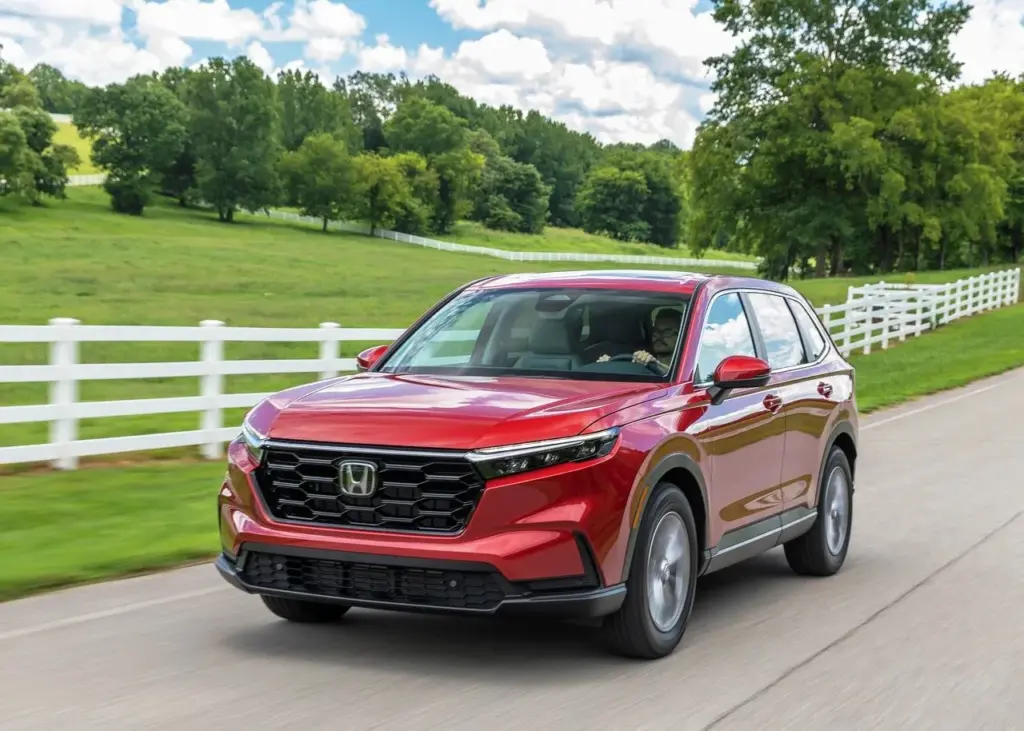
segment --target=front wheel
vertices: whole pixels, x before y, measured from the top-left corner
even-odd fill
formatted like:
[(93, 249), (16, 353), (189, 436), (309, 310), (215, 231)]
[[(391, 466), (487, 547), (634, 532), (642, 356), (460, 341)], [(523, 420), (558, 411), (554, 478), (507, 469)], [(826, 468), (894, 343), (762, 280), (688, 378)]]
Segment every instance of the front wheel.
[(625, 601), (618, 611), (606, 618), (602, 626), (602, 632), (612, 651), (628, 657), (644, 659), (657, 659), (671, 654), (679, 643), (688, 624), (694, 600), (698, 567), (697, 528), (689, 502), (677, 486), (662, 482), (655, 489), (655, 495), (643, 516), (637, 537), (637, 544), (631, 561)]
[(350, 607), (343, 605), (297, 600), (265, 595), (261, 595), (262, 601), (271, 612), (282, 619), (298, 623), (326, 623), (337, 621), (348, 611)]
[(844, 563), (848, 551), (852, 527), (853, 503), (853, 486), (852, 471), (846, 454), (838, 447), (833, 447), (823, 473), (816, 520), (812, 530), (783, 545), (787, 561), (792, 570), (801, 575), (816, 576), (829, 576), (838, 572)]

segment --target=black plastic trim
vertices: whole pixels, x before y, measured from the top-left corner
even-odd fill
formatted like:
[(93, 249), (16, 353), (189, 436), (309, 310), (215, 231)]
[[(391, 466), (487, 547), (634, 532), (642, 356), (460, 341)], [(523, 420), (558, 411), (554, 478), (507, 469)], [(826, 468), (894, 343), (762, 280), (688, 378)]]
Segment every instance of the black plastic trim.
[[(691, 457), (683, 453), (674, 453), (665, 457), (652, 469), (648, 473), (644, 480), (643, 487), (645, 491), (642, 503), (637, 508), (637, 514), (642, 514), (652, 495), (654, 487), (667, 473), (674, 469), (684, 469), (694, 478), (697, 483), (701, 493), (705, 516), (707, 516), (709, 505), (706, 483), (700, 468)], [(639, 525), (631, 527), (622, 573), (622, 582), (628, 580), (632, 560), (636, 547)], [(707, 518), (705, 517), (705, 524), (697, 527), (704, 532), (704, 543), (707, 543)]]
[[(858, 450), (857, 436), (851, 423), (844, 420), (835, 425), (828, 438), (827, 447), (824, 451), (819, 469), (819, 483), (816, 489), (817, 494), (815, 501), (816, 506), (821, 497), (822, 482), (821, 477), (830, 454), (837, 441), (840, 434), (845, 434), (853, 441), (855, 452)], [(851, 497), (855, 490), (855, 482), (856, 470), (854, 462), (851, 461), (850, 466), (852, 479), (850, 485)]]
[[(590, 590), (538, 593), (530, 592), (525, 586), (506, 581), (490, 564), (474, 562), (445, 561), (364, 554), (251, 543), (243, 545), (239, 561), (233, 562), (223, 552), (216, 560), (214, 565), (224, 580), (234, 587), (248, 594), (273, 596), (306, 601), (412, 613), (453, 614), (484, 616), (511, 614), (536, 614), (569, 618), (587, 619), (601, 617), (616, 611), (624, 601), (626, 590), (624, 583)], [(371, 600), (327, 597), (285, 590), (266, 589), (248, 584), (240, 575), (240, 567), (248, 550), (256, 550), (334, 560), (442, 569), (484, 571), (493, 572), (507, 589), (509, 595), (494, 607), (485, 609), (428, 605)]]

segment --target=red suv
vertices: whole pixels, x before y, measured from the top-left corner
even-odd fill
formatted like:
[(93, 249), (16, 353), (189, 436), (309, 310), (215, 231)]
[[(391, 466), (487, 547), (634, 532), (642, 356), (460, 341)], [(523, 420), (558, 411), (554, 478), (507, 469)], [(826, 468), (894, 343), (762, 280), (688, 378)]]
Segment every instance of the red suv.
[(849, 544), (858, 429), (853, 368), (837, 351), (806, 300), (789, 286), (756, 279), (650, 271), (596, 271), (490, 277), (470, 283), (444, 298), (392, 344), (365, 350), (358, 358), (359, 373), (292, 388), (266, 398), (247, 415), (241, 434), (229, 447), (229, 470), (218, 497), (222, 552), (216, 567), (231, 584), (261, 598), (273, 614), (297, 622), (332, 622), (353, 607), (488, 615), (521, 612), (597, 621), (615, 652), (651, 659), (672, 653), (691, 615), (697, 578), (781, 545), (792, 570), (805, 575), (831, 575), (842, 567)]

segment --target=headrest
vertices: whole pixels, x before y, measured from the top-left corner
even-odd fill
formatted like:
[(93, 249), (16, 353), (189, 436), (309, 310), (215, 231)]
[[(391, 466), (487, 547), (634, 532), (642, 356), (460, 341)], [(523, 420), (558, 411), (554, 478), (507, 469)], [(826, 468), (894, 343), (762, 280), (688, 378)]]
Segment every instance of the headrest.
[(535, 327), (531, 333), (529, 346), (531, 351), (538, 354), (556, 355), (571, 354), (570, 342), (567, 330), (563, 322), (549, 319), (540, 321)]

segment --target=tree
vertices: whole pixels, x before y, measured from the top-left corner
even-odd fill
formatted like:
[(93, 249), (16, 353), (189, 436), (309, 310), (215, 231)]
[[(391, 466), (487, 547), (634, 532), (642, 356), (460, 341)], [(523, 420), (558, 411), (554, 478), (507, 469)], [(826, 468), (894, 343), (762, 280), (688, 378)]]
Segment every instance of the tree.
[(535, 167), (515, 161), (508, 157), (498, 156), (488, 160), (483, 170), (480, 185), (476, 193), (472, 218), (491, 228), (516, 232), (537, 234), (543, 230), (547, 218), (550, 190), (544, 183)]
[(430, 232), (433, 213), (438, 204), (440, 182), (437, 173), (428, 167), (426, 159), (414, 152), (406, 152), (393, 155), (390, 159), (401, 172), (409, 188), (409, 196), (400, 202), (394, 220), (396, 229), (408, 234), (423, 235)]
[(38, 89), (43, 109), (48, 112), (62, 114), (72, 114), (88, 88), (81, 82), (68, 80), (61, 71), (48, 64), (43, 63), (37, 65), (28, 73), (28, 77)]
[(38, 108), (17, 107), (12, 113), (24, 132), (27, 148), (24, 192), (33, 205), (40, 205), (43, 194), (63, 199), (69, 178), (67, 173), (81, 162), (79, 156), (74, 148), (53, 142), (57, 129), (57, 125), (49, 114)]
[[(915, 107), (919, 113), (937, 103), (940, 85), (956, 77), (960, 68), (949, 51), (949, 40), (964, 24), (969, 10), (961, 3), (935, 4), (925, 0), (829, 0), (811, 3), (796, 0), (761, 3), (715, 0), (715, 18), (741, 40), (735, 52), (707, 60), (718, 75), (712, 87), (718, 99), (698, 133), (692, 155), (693, 207), (687, 239), (698, 251), (725, 237), (731, 247), (763, 256), (766, 274), (783, 279), (794, 265), (813, 260), (817, 276), (840, 272), (854, 251), (883, 269), (894, 264), (896, 241), (887, 237), (882, 207), (899, 217), (901, 238), (934, 234), (934, 226), (904, 198), (881, 205), (875, 199), (885, 183), (890, 194), (902, 184), (886, 172), (895, 161), (923, 165), (922, 150), (905, 150), (886, 132), (907, 119), (904, 108)], [(873, 237), (885, 251), (863, 245)], [(899, 175), (904, 184), (915, 176)]]
[(327, 89), (315, 73), (308, 71), (289, 70), (280, 72), (277, 82), (277, 92), (281, 107), (281, 125), (282, 143), (286, 151), (296, 151), (308, 137), (321, 132), (330, 133), (342, 141), (348, 151), (358, 151), (362, 146), (362, 134), (354, 123), (347, 95), (339, 91)]
[(274, 83), (247, 57), (237, 57), (231, 63), (216, 57), (194, 72), (189, 80), (186, 96), (191, 111), (190, 134), (196, 159), (196, 187), (202, 198), (216, 209), (220, 221), (231, 223), (238, 208), (256, 211), (272, 205), (280, 196), (280, 184), (276, 167), (281, 152), (279, 115)]
[[(189, 203), (190, 198), (196, 191), (196, 159), (194, 142), (191, 135), (187, 135), (181, 150), (171, 162), (158, 164), (153, 171), (158, 180), (158, 189), (163, 194), (177, 199), (179, 206), (186, 207)], [(192, 73), (188, 68), (167, 68), (162, 74), (153, 76), (181, 102), (186, 114), (186, 128), (191, 129), (191, 111), (188, 106), (188, 91)]]
[(366, 152), (355, 158), (356, 184), (352, 201), (351, 214), (354, 219), (366, 221), (370, 226), (372, 234), (377, 228), (390, 228), (411, 205), (411, 189), (398, 158), (382, 156), (376, 153)]
[(303, 215), (322, 219), (322, 231), (327, 232), (329, 221), (340, 219), (344, 211), (351, 207), (354, 188), (354, 164), (343, 142), (325, 131), (307, 138), (296, 151), (285, 153), (281, 161), (282, 177), (291, 197), (300, 208)]
[(187, 117), (185, 107), (172, 92), (151, 76), (136, 76), (121, 84), (112, 84), (102, 89), (96, 89), (84, 96), (74, 116), (75, 125), (83, 136), (93, 141), (92, 159), (97, 165), (108, 173), (103, 186), (110, 195), (113, 209), (118, 212), (140, 215), (151, 200), (155, 181), (152, 174), (171, 165), (181, 153), (187, 136)]
[(12, 113), (0, 112), (0, 192), (4, 195), (24, 189), (26, 185), (26, 177), (30, 170), (29, 150), (24, 131), (16, 117)]
[(650, 192), (644, 175), (641, 171), (624, 170), (610, 166), (600, 166), (592, 169), (585, 179), (579, 191), (577, 202), (579, 215), (586, 232), (604, 234), (621, 241), (646, 240), (650, 234), (650, 225), (643, 217), (643, 210)]
[(470, 138), (467, 123), (443, 107), (416, 96), (410, 96), (401, 105), (385, 126), (385, 135), (390, 149), (397, 151), (414, 152), (424, 157), (430, 167), (437, 175), (439, 183), (437, 203), (432, 222), (434, 231), (447, 233), (459, 218), (469, 213), (471, 204), (469, 193), (476, 184), (484, 164), (483, 156), (473, 152), (469, 146)]

